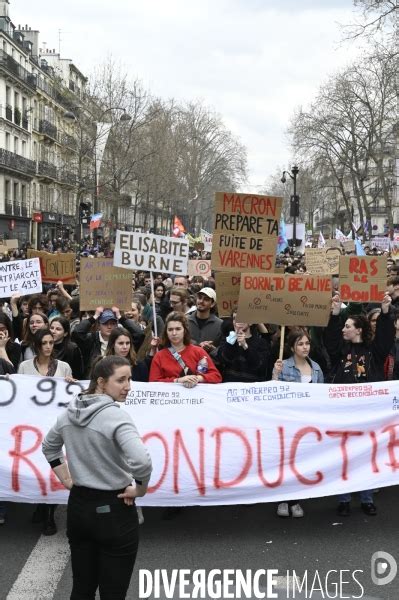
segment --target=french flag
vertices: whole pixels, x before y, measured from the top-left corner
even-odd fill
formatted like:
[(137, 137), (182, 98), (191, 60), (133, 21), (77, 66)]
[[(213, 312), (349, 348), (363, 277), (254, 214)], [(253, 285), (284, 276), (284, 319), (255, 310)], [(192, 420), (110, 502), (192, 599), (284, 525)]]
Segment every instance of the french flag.
[(91, 216), (90, 226), (90, 230), (92, 230), (97, 228), (100, 226), (103, 215), (102, 213), (96, 213)]

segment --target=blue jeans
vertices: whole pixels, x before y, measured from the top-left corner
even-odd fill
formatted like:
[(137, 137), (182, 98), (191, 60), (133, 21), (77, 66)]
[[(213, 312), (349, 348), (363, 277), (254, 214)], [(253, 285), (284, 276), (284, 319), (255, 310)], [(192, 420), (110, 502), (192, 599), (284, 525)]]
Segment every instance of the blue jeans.
[[(361, 503), (373, 503), (373, 490), (365, 490), (359, 492), (360, 498)], [(350, 502), (351, 500), (351, 494), (349, 493), (345, 493), (347, 494), (342, 494), (338, 496), (338, 501), (341, 502)]]

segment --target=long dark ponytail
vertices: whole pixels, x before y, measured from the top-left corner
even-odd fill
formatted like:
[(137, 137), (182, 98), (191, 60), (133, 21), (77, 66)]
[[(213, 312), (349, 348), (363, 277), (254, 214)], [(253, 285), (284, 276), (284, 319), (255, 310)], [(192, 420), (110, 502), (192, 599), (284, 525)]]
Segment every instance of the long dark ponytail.
[(82, 393), (87, 394), (94, 394), (96, 390), (97, 386), (97, 382), (99, 378), (103, 378), (104, 380), (108, 380), (114, 373), (116, 369), (123, 366), (127, 366), (131, 368), (131, 366), (128, 360), (122, 357), (111, 355), (113, 356), (99, 357), (93, 365), (91, 372), (91, 377), (89, 387)]

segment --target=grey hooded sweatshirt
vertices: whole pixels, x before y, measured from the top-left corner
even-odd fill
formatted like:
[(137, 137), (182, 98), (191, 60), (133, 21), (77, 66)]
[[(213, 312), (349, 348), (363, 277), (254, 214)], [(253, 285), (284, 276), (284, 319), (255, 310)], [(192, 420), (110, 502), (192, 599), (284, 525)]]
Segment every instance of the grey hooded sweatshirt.
[(64, 413), (59, 416), (56, 423), (50, 430), (43, 441), (42, 450), (47, 460), (51, 465), (54, 461), (64, 463), (63, 445), (65, 445), (68, 464), (74, 485), (103, 490), (120, 490), (131, 484), (133, 479), (143, 484), (148, 484), (152, 469), (151, 459), (129, 414), (118, 405), (110, 396), (101, 394), (79, 394), (72, 401)]

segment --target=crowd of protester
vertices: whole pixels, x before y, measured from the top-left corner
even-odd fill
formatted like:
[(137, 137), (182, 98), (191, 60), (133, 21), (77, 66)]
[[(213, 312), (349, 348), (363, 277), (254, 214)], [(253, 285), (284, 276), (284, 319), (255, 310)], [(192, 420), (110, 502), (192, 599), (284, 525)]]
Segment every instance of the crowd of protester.
[[(266, 323), (255, 325), (239, 322), (236, 313), (219, 317), (214, 277), (191, 277), (154, 273), (154, 298), (152, 298), (151, 277), (147, 272), (132, 273), (132, 299), (130, 311), (122, 311), (116, 306), (98, 306), (94, 312), (79, 311), (79, 284), (65, 287), (61, 281), (55, 285), (46, 286), (43, 293), (30, 296), (15, 295), (0, 301), (0, 375), (16, 373), (75, 379), (90, 379), (97, 357), (116, 356), (127, 359), (132, 369), (132, 382), (172, 382), (190, 388), (200, 383), (208, 384), (224, 382), (259, 382), (273, 379), (306, 383), (361, 383), (399, 378), (399, 269), (394, 260), (388, 258), (387, 292), (381, 304), (342, 304), (337, 293), (339, 278), (333, 278), (334, 291), (331, 303), (331, 318), (326, 328), (296, 326), (286, 328), (283, 359), (279, 359), (280, 327)], [(306, 272), (305, 257), (288, 252), (278, 256), (276, 263), (288, 273)], [(33, 520), (43, 522), (43, 532), (49, 535), (55, 532), (54, 507), (37, 507)], [(303, 517), (303, 509), (297, 501), (279, 503), (277, 510), (279, 516)], [(361, 507), (367, 515), (376, 515), (372, 489), (360, 493)], [(343, 517), (350, 513), (350, 494), (338, 497), (338, 513)], [(79, 255), (94, 255), (96, 249), (82, 244)], [(5, 508), (0, 505), (0, 524), (5, 522)], [(57, 251), (53, 244), (46, 243), (46, 251)], [(370, 248), (369, 253), (380, 252)]]

